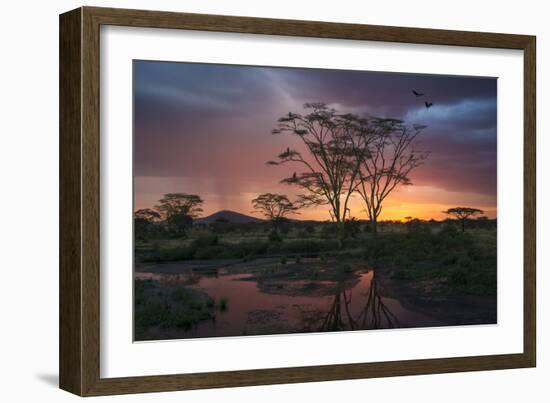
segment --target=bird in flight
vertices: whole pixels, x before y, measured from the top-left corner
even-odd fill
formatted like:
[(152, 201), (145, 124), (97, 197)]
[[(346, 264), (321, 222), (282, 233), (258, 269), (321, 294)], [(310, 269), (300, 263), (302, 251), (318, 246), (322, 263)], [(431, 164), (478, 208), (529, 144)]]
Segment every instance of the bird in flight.
[(420, 93), (413, 89), (412, 92), (416, 97), (424, 96), (425, 95), (424, 93)]
[(428, 127), (426, 125), (418, 124), (414, 124), (413, 126), (414, 130), (415, 130), (419, 131), (424, 129)]
[(434, 105), (432, 104), (434, 103), (426, 101), (425, 104), (426, 108), (429, 108)]

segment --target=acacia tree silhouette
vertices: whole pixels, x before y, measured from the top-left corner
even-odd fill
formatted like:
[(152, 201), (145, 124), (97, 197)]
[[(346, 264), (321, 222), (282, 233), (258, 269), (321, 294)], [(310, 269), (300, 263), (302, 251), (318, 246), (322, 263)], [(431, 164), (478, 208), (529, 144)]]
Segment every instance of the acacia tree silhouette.
[(370, 137), (364, 132), (368, 129), (367, 120), (352, 114), (342, 114), (322, 103), (306, 103), (303, 108), (308, 112), (304, 114), (290, 113), (278, 119), (278, 126), (271, 134), (287, 134), (297, 137), (302, 143), (307, 151), (307, 155), (303, 155), (300, 151), (288, 148), (277, 156), (277, 161), (267, 161), (271, 165), (277, 165), (293, 163), (303, 168), (304, 172), (295, 172), (292, 176), (285, 178), (280, 182), (299, 187), (303, 191), (298, 197), (297, 203), (301, 207), (328, 205), (331, 220), (339, 224), (339, 233), (343, 235), (343, 224), (345, 220), (350, 218), (349, 200), (354, 190), (353, 185), (359, 172), (359, 164), (369, 151), (368, 144)]
[(254, 198), (251, 202), (255, 211), (261, 213), (272, 222), (277, 231), (278, 224), (289, 215), (297, 213), (298, 207), (294, 205), (294, 203), (290, 201), (286, 195), (270, 193), (264, 193)]
[(197, 195), (182, 193), (169, 193), (164, 195), (155, 208), (167, 222), (171, 224), (182, 236), (186, 236), (186, 228), (192, 225), (192, 219), (199, 216), (203, 211), (202, 207), (203, 200)]
[(360, 162), (360, 175), (356, 175), (356, 183), (354, 187), (363, 199), (372, 227), (372, 232), (376, 237), (378, 219), (382, 211), (384, 200), (400, 185), (411, 185), (410, 173), (414, 169), (423, 164), (429, 154), (419, 151), (415, 147), (415, 141), (417, 137), (426, 126), (416, 125), (411, 128), (404, 124), (402, 120), (383, 118), (372, 118), (369, 122), (372, 128), (370, 132), (377, 134), (374, 137), (370, 135), (368, 158), (362, 157)]
[(273, 134), (289, 134), (299, 138), (307, 151), (306, 155), (289, 147), (283, 152), (279, 154), (276, 161), (268, 161), (272, 166), (295, 162), (305, 170), (280, 181), (298, 187), (303, 191), (298, 198), (299, 205), (304, 207), (328, 204), (331, 220), (339, 224), (340, 242), (345, 234), (343, 223), (351, 218), (349, 203), (351, 196), (357, 191), (365, 203), (374, 234), (377, 230), (377, 221), (382, 209), (383, 202), (398, 185), (408, 185), (412, 183), (409, 176), (412, 170), (423, 163), (428, 154), (416, 150), (414, 146), (416, 138), (426, 126), (416, 124), (411, 128), (398, 119), (371, 117), (360, 117), (354, 114), (341, 113), (323, 103), (308, 103), (303, 106), (309, 112), (305, 114), (290, 113), (278, 119), (278, 128), (272, 130)]
[(465, 232), (465, 224), (467, 220), (476, 215), (485, 213), (481, 210), (476, 208), (466, 207), (455, 207), (447, 210), (442, 213), (446, 213), (445, 214), (454, 216), (461, 224), (462, 232)]

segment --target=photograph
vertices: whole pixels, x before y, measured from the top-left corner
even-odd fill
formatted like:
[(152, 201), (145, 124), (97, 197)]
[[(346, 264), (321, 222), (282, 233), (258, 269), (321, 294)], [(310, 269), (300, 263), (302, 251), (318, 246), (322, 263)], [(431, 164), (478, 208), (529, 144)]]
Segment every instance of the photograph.
[(163, 61), (133, 60), (134, 341), (243, 336), (491, 324), (497, 324), (497, 78), (412, 73), (210, 64)]

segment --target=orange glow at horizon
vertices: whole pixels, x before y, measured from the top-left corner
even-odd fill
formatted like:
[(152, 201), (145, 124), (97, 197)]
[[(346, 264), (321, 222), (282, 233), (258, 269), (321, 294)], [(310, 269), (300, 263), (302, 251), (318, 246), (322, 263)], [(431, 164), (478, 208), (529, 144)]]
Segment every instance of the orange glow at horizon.
[[(496, 203), (492, 197), (473, 193), (453, 192), (430, 186), (407, 186), (396, 189), (384, 202), (383, 207), (379, 220), (392, 220), (405, 221), (405, 217), (409, 217), (426, 220), (434, 219), (441, 220), (448, 217), (443, 211), (453, 207), (466, 206), (478, 208), (484, 211), (484, 215), (490, 218), (496, 218)], [(208, 216), (221, 210), (229, 210), (260, 218), (264, 218), (261, 214), (252, 210), (251, 200), (261, 193), (270, 192), (286, 194), (293, 200), (296, 196), (295, 189), (284, 185), (275, 186), (265, 183), (247, 184), (251, 191), (241, 192), (230, 195), (217, 193), (217, 186), (210, 186), (205, 182), (190, 187), (183, 178), (136, 178), (136, 192), (135, 209), (154, 207), (156, 203), (164, 193), (179, 191), (188, 188), (193, 188), (195, 192), (186, 192), (199, 194), (204, 200), (202, 217)], [(300, 220), (329, 221), (331, 218), (328, 204), (314, 207), (300, 209), (298, 213), (288, 217)], [(363, 200), (355, 194), (350, 200), (349, 206), (352, 217), (362, 220), (369, 220)]]

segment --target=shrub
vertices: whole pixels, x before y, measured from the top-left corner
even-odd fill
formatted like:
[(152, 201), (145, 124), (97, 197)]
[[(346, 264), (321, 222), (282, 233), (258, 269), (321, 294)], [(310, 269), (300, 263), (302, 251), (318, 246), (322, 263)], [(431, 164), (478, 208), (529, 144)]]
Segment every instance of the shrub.
[(252, 257), (256, 255), (261, 255), (266, 253), (268, 249), (268, 243), (260, 241), (252, 241), (248, 242), (242, 242), (238, 244), (231, 246), (231, 248), (237, 256), (235, 257)]
[(412, 219), (406, 223), (407, 232), (412, 234), (429, 233), (430, 231), (429, 224), (426, 223), (418, 219)]
[(206, 246), (197, 249), (194, 256), (195, 259), (244, 259), (248, 261), (253, 259), (257, 255), (261, 255), (266, 253), (268, 249), (268, 245), (266, 242), (256, 241), (249, 242), (242, 242), (234, 244), (221, 244)]
[(353, 238), (348, 238), (343, 241), (343, 248), (356, 248), (360, 247), (364, 245), (364, 243), (362, 240)]
[(337, 237), (338, 232), (335, 224), (331, 223), (325, 223), (327, 224), (323, 224), (323, 225), (320, 232), (320, 236), (325, 239), (333, 239)]
[(226, 297), (222, 297), (219, 302), (219, 309), (222, 311), (226, 311), (228, 306), (228, 299)]
[(206, 302), (206, 306), (209, 308), (210, 308), (214, 307), (215, 303), (214, 299), (210, 297), (209, 297)]
[(197, 249), (194, 256), (195, 259), (203, 260), (212, 259), (228, 258), (232, 257), (230, 252), (227, 247), (219, 245), (214, 245), (210, 246), (205, 246)]
[(344, 221), (344, 236), (354, 238), (360, 233), (361, 229), (360, 224), (358, 220), (354, 218)]
[(463, 267), (464, 268), (469, 268), (471, 267), (473, 262), (472, 261), (468, 256), (462, 256), (458, 261), (459, 266)]
[(282, 238), (281, 237), (277, 231), (274, 230), (270, 232), (268, 238), (269, 242), (275, 243), (282, 242)]
[(448, 266), (456, 264), (458, 260), (458, 257), (455, 255), (451, 255), (444, 257), (442, 260), (442, 264), (446, 266)]
[(147, 262), (164, 262), (185, 260), (192, 259), (196, 249), (192, 246), (167, 246), (161, 247), (157, 245), (150, 250), (150, 251), (145, 253), (141, 258), (142, 261)]
[(209, 235), (204, 235), (197, 238), (193, 241), (193, 245), (196, 249), (197, 248), (208, 246), (214, 246), (219, 244), (219, 240), (218, 235), (214, 234), (207, 234)]
[(338, 242), (334, 240), (326, 240), (306, 239), (301, 240), (290, 240), (282, 243), (279, 251), (294, 254), (300, 253), (305, 254), (312, 254), (321, 252), (325, 251), (334, 250), (338, 249)]
[(450, 285), (455, 286), (466, 286), (468, 283), (469, 276), (467, 270), (463, 268), (456, 268), (451, 271), (449, 276), (448, 279)]
[(194, 324), (200, 321), (214, 318), (213, 305), (213, 299), (210, 303), (211, 298), (195, 290), (183, 287), (163, 284), (150, 280), (136, 280), (134, 289), (136, 305), (135, 306), (135, 318), (137, 337), (140, 340), (140, 334), (145, 329), (151, 326), (159, 326), (163, 328), (176, 327), (190, 328)]
[(460, 233), (456, 226), (457, 225), (455, 225), (451, 223), (445, 223), (442, 228), (439, 234), (442, 236), (446, 236), (455, 237), (459, 235), (460, 235)]

